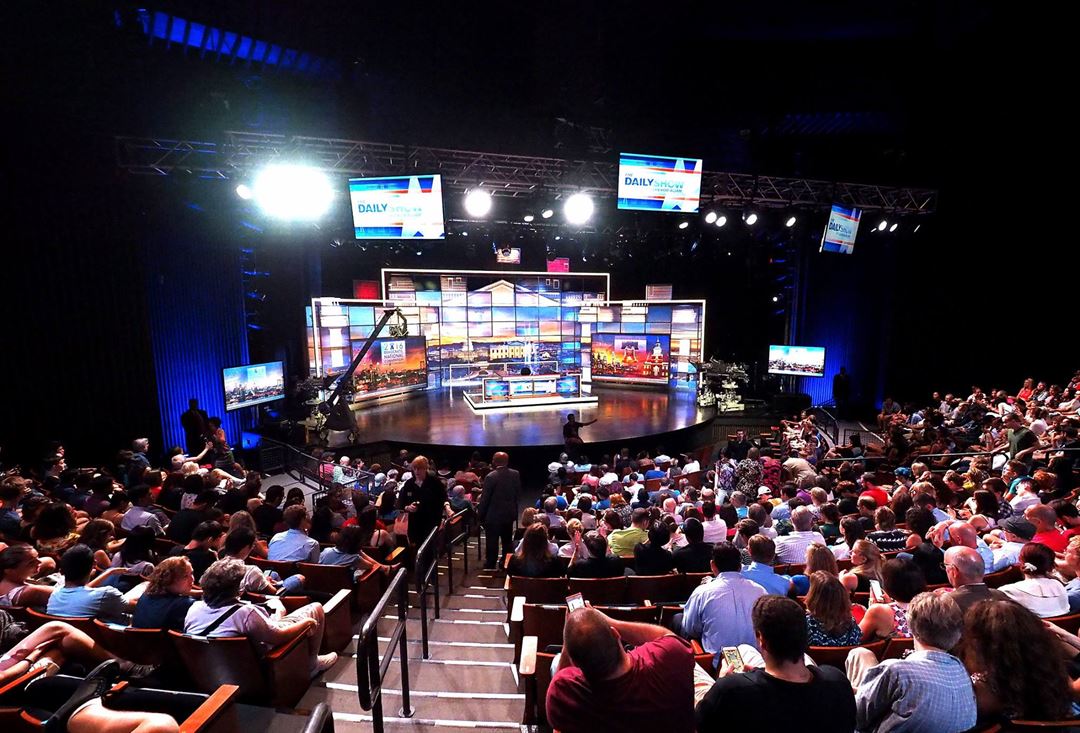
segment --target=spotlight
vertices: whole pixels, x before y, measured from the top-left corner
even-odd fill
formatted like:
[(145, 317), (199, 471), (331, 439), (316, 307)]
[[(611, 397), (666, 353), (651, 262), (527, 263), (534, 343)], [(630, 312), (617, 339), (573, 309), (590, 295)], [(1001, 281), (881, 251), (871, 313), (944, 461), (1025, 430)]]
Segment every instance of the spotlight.
[(709, 211), (705, 216), (705, 222), (708, 224), (712, 224), (717, 221), (717, 214), (713, 211)]
[(489, 213), (492, 207), (492, 198), (489, 193), (480, 189), (474, 189), (467, 193), (464, 204), (467, 213), (474, 218), (483, 218)]
[(253, 190), (247, 185), (242, 183), (237, 186), (235, 190), (238, 197), (244, 200), (250, 200), (253, 196)]
[(576, 225), (581, 225), (586, 223), (592, 216), (594, 209), (594, 205), (592, 199), (587, 195), (583, 193), (575, 193), (568, 198), (564, 205), (564, 215), (568, 223)]
[(773, 297), (772, 295), (772, 302), (776, 303), (777, 302), (779, 301), (779, 297), (774, 295)]
[(792, 215), (785, 221), (785, 226), (788, 228), (792, 228), (796, 224), (797, 220), (796, 216)]
[(309, 166), (290, 164), (272, 164), (263, 168), (257, 175), (252, 187), (254, 200), (264, 214), (276, 219), (299, 221), (315, 221), (327, 212), (335, 194), (329, 180), (323, 171)]
[(727, 217), (723, 215), (719, 215), (717, 218), (715, 223), (718, 228), (721, 228), (725, 226), (727, 222)]
[(529, 223), (533, 222), (535, 217), (531, 214), (526, 214), (523, 218), (524, 222)]
[(689, 225), (689, 222), (685, 221), (683, 221), (678, 224), (678, 228), (681, 230), (687, 229)]
[(913, 233), (917, 233), (921, 227), (921, 224), (917, 224), (914, 228)]
[(891, 224), (888, 231), (891, 233), (896, 231), (898, 227), (898, 222), (893, 222), (895, 223)]
[(749, 226), (752, 226), (756, 224), (758, 220), (758, 215), (754, 212), (750, 211), (744, 218), (745, 223)]
[(547, 219), (552, 217), (554, 213), (553, 209), (547, 208), (542, 211), (541, 214), (542, 218)]
[(888, 223), (886, 219), (882, 219), (879, 223), (876, 228), (878, 232), (885, 231), (888, 226)]

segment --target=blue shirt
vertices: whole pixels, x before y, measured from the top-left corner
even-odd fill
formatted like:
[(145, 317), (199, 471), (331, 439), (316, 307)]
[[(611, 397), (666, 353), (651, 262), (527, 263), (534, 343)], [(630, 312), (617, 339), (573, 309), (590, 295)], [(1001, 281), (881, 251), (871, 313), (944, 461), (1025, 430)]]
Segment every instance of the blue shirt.
[(745, 644), (758, 648), (751, 618), (751, 612), (756, 599), (767, 594), (764, 587), (743, 577), (739, 572), (730, 571), (721, 573), (709, 583), (696, 588), (685, 605), (682, 623), (682, 635), (689, 639), (699, 639), (706, 652), (717, 655), (724, 647)]
[(99, 618), (104, 621), (115, 621), (127, 624), (129, 607), (121, 592), (114, 587), (108, 586), (93, 588), (80, 586), (57, 588), (51, 595), (45, 611), (51, 615), (69, 618)]
[(654, 468), (645, 472), (644, 477), (646, 480), (663, 478), (667, 475), (662, 471)]
[(343, 553), (335, 547), (322, 549), (318, 563), (324, 565), (341, 565), (354, 566), (359, 560), (359, 554)]
[(742, 570), (741, 575), (746, 578), (762, 586), (770, 594), (786, 596), (791, 585), (791, 576), (776, 574), (772, 566), (751, 562), (749, 566)]
[(1080, 613), (1080, 577), (1071, 580), (1065, 585), (1070, 607), (1070, 614)]
[(907, 731), (934, 731), (938, 733), (959, 733), (975, 726), (977, 716), (975, 696), (969, 675), (960, 660), (945, 651), (915, 651), (903, 660), (891, 659), (882, 662), (868, 671), (856, 694), (857, 730), (884, 733)]
[(272, 537), (268, 546), (268, 559), (274, 561), (287, 561), (315, 563), (319, 563), (320, 548), (319, 543), (300, 530), (296, 529), (290, 529)]

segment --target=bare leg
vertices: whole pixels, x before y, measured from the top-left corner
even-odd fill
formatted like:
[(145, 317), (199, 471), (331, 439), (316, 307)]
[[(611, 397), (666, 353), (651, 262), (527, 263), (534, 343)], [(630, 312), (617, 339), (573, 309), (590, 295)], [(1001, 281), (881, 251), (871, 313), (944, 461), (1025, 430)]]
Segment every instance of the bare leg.
[(67, 727), (68, 733), (178, 733), (180, 727), (173, 718), (165, 714), (108, 710), (98, 699), (68, 720)]
[(307, 618), (316, 619), (317, 625), (307, 638), (308, 649), (312, 670), (316, 667), (318, 657), (325, 626), (325, 615), (321, 603), (309, 603), (287, 615), (283, 620), (289, 624)]

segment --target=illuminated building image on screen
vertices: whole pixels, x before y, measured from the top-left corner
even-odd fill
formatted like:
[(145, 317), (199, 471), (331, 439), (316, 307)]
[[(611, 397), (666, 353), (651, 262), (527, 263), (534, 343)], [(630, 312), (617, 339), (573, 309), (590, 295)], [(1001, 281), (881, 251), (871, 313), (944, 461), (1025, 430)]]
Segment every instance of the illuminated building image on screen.
[(353, 379), (354, 396), (362, 397), (407, 387), (427, 387), (427, 351), (424, 337), (408, 337), (403, 339), (377, 339), (358, 366)]
[(285, 388), (283, 362), (266, 363), (226, 368), (223, 372), (225, 408), (229, 411), (281, 399), (285, 396)]
[(670, 351), (670, 337), (666, 335), (646, 335), (594, 334), (592, 338), (592, 373), (595, 379), (622, 379), (630, 381), (646, 381), (666, 383), (669, 377)]
[(769, 346), (768, 372), (772, 374), (802, 376), (824, 376), (825, 364), (825, 347), (811, 347), (776, 345)]

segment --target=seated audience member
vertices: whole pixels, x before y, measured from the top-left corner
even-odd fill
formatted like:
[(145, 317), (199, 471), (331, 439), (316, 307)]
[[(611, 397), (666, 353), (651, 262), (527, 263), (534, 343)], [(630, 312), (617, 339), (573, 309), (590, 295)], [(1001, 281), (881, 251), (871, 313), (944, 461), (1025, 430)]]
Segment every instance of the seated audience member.
[(102, 584), (112, 575), (127, 572), (122, 568), (111, 568), (90, 581), (90, 576), (93, 570), (94, 552), (86, 545), (74, 545), (60, 558), (59, 569), (65, 580), (64, 586), (55, 590), (50, 597), (46, 608), (47, 614), (70, 618), (97, 618), (107, 622), (127, 623), (136, 598), (128, 599), (116, 588)]
[(633, 510), (631, 518), (631, 526), (625, 529), (619, 529), (611, 532), (607, 539), (611, 552), (618, 557), (634, 557), (634, 547), (639, 543), (647, 541), (648, 537), (648, 528), (651, 522), (649, 509), (640, 508)]
[(609, 554), (607, 541), (603, 535), (595, 531), (585, 533), (582, 543), (588, 554), (583, 560), (572, 554), (567, 574), (571, 577), (582, 578), (602, 578), (619, 577), (625, 575), (625, 567), (620, 559)]
[(47, 605), (54, 588), (50, 586), (36, 584), (31, 581), (42, 571), (42, 562), (36, 549), (29, 545), (17, 545), (8, 546), (0, 552), (0, 608), (7, 606), (20, 606), (40, 609)]
[(164, 528), (168, 523), (167, 519), (163, 521), (162, 515), (150, 509), (152, 502), (152, 498), (149, 485), (141, 484), (128, 490), (127, 495), (132, 505), (123, 515), (120, 526), (123, 530), (129, 532), (140, 526), (147, 526), (151, 528), (156, 536), (163, 536), (165, 532)]
[[(820, 506), (819, 511), (821, 521), (818, 525), (818, 529), (827, 543), (841, 538), (840, 529), (841, 517), (838, 507), (832, 503), (825, 503)], [(821, 489), (815, 489), (816, 492)]]
[(989, 588), (983, 581), (985, 564), (983, 558), (973, 549), (961, 546), (954, 546), (945, 551), (945, 566), (950, 584), (953, 588), (952, 597), (964, 613), (977, 603), (988, 600), (1000, 601), (1009, 600), (1007, 596), (998, 590)]
[(862, 632), (852, 613), (852, 607), (848, 591), (837, 577), (824, 571), (816, 571), (810, 575), (810, 588), (806, 598), (806, 608), (805, 621), (810, 646), (854, 646), (861, 642)]
[(78, 524), (73, 508), (67, 504), (59, 502), (53, 502), (43, 507), (38, 514), (30, 530), (30, 535), (40, 552), (57, 558), (79, 541)]
[(947, 594), (921, 593), (912, 600), (908, 610), (908, 618), (915, 651), (903, 659), (889, 659), (878, 663), (873, 652), (863, 647), (852, 650), (847, 659), (847, 673), (852, 685), (856, 687), (857, 731), (934, 731), (938, 733), (957, 733), (973, 728), (977, 718), (976, 703), (971, 680), (962, 662), (947, 651), (956, 647), (964, 627), (964, 620), (959, 607)]
[(1065, 560), (1067, 568), (1075, 576), (1065, 585), (1070, 607), (1069, 614), (1080, 613), (1080, 538), (1073, 537), (1065, 553)]
[(662, 575), (672, 572), (675, 568), (674, 558), (671, 552), (665, 548), (671, 538), (670, 532), (665, 524), (658, 522), (648, 530), (648, 543), (639, 543), (634, 547), (635, 569), (637, 575)]
[(1034, 526), (1021, 516), (1012, 516), (1000, 522), (999, 529), (984, 536), (990, 548), (993, 561), (988, 572), (997, 572), (1011, 566), (1019, 563), (1020, 553), (1026, 543), (1030, 542), (1036, 531)]
[(709, 572), (712, 552), (712, 545), (704, 541), (704, 531), (702, 523), (697, 519), (692, 517), (685, 520), (682, 526), (681, 531), (686, 541), (685, 545), (677, 548), (673, 553), (676, 570), (681, 573), (700, 573)]
[(1057, 528), (1058, 515), (1054, 508), (1046, 504), (1040, 504), (1028, 508), (1024, 513), (1024, 517), (1035, 527), (1036, 533), (1032, 538), (1032, 542), (1042, 544), (1050, 548), (1053, 552), (1058, 553), (1064, 552), (1068, 543), (1068, 537)]
[(186, 557), (170, 557), (162, 561), (150, 575), (147, 587), (135, 606), (131, 625), (136, 628), (183, 631), (186, 614), (195, 600), (190, 594), (195, 581), (192, 565)]
[(527, 528), (519, 548), (510, 558), (507, 570), (508, 575), (539, 578), (546, 577), (559, 577), (564, 575), (564, 568), (562, 563), (551, 550), (546, 529), (542, 523), (537, 523)]
[(234, 558), (216, 561), (201, 578), (203, 598), (192, 605), (186, 616), (184, 634), (214, 638), (245, 636), (258, 643), (264, 652), (289, 641), (299, 635), (305, 635), (310, 664), (309, 672), (312, 677), (332, 667), (338, 658), (336, 653), (319, 654), (325, 623), (324, 611), (320, 603), (310, 603), (287, 615), (278, 612), (272, 615), (261, 606), (239, 600), (241, 583), (247, 571), (243, 563)]
[(725, 664), (719, 677), (696, 706), (697, 731), (747, 731), (762, 728), (764, 711), (768, 711), (764, 728), (780, 731), (801, 731), (805, 733), (849, 733), (855, 728), (855, 703), (850, 683), (840, 671), (832, 667), (808, 665), (805, 661), (808, 638), (802, 609), (794, 600), (768, 595), (757, 599), (752, 610), (752, 621), (756, 644), (738, 646), (745, 665), (745, 672), (737, 673)]
[(200, 523), (195, 529), (190, 540), (185, 546), (173, 548), (169, 554), (174, 557), (179, 556), (185, 557), (190, 561), (195, 576), (200, 577), (212, 563), (218, 560), (218, 551), (223, 543), (225, 536), (225, 528), (219, 523), (214, 521)]
[(1024, 580), (1002, 586), (998, 589), (1007, 596), (1042, 618), (1066, 615), (1069, 611), (1069, 600), (1065, 586), (1053, 575), (1055, 568), (1055, 556), (1053, 551), (1045, 545), (1034, 542), (1030, 542), (1021, 549), (1019, 561), (1024, 575)]
[(277, 534), (272, 537), (268, 545), (268, 559), (274, 561), (317, 563), (320, 553), (320, 545), (316, 540), (308, 536), (307, 532), (310, 526), (310, 521), (306, 507), (300, 504), (289, 506), (283, 513), (283, 520), (287, 528), (286, 531)]
[(741, 559), (742, 565), (749, 565), (752, 560), (749, 554), (748, 545), (751, 538), (759, 534), (760, 528), (757, 522), (751, 519), (744, 519), (737, 522), (735, 526), (735, 534), (732, 541), (736, 548), (740, 550)]
[[(592, 608), (582, 608), (568, 614), (564, 628), (563, 647), (558, 668), (549, 686), (546, 703), (547, 718), (553, 729), (570, 733), (591, 733), (609, 729), (616, 720), (624, 730), (687, 733), (694, 731), (694, 657), (687, 642), (660, 626), (615, 620)], [(633, 645), (629, 652), (624, 645)]]
[(254, 593), (268, 595), (284, 595), (301, 592), (306, 580), (302, 574), (294, 574), (284, 579), (275, 571), (267, 571), (246, 562), (253, 552), (257, 542), (254, 531), (248, 527), (239, 527), (229, 532), (226, 536), (222, 552), (222, 559), (233, 558), (245, 563), (246, 573), (241, 583), (241, 593)]
[(871, 541), (865, 539), (856, 541), (851, 550), (852, 569), (840, 574), (840, 580), (850, 592), (870, 592), (870, 580), (881, 581), (882, 556), (878, 547)]
[(79, 536), (79, 541), (94, 550), (95, 556), (95, 571), (100, 571), (108, 568), (111, 564), (110, 552), (115, 550), (121, 543), (115, 542), (115, 529), (110, 521), (99, 519), (91, 519), (82, 529)]
[(989, 601), (976, 604), (964, 616), (964, 631), (959, 647), (959, 653), (973, 681), (980, 721), (991, 723), (1001, 718), (1043, 721), (1056, 721), (1070, 717), (1070, 682), (1064, 657), (1059, 650), (1059, 641), (1044, 622), (1019, 604)]
[(908, 535), (907, 531), (896, 527), (895, 515), (890, 507), (882, 506), (875, 511), (874, 517), (876, 529), (867, 533), (866, 539), (874, 543), (881, 552), (891, 552), (905, 549)]
[(258, 538), (258, 533), (257, 526), (252, 514), (248, 511), (239, 511), (234, 513), (229, 517), (228, 532), (230, 533), (238, 529), (249, 529), (256, 539), (249, 556), (265, 559), (268, 553), (268, 548), (267, 543), (263, 540)]
[(565, 520), (558, 512), (559, 497), (552, 496), (544, 500), (543, 505), (544, 514), (548, 517), (551, 528), (561, 527), (565, 527)]
[(201, 491), (192, 502), (190, 507), (182, 509), (170, 520), (165, 536), (178, 544), (183, 545), (189, 542), (196, 527), (203, 522), (220, 519), (221, 513), (212, 509), (219, 495), (213, 491)]
[(283, 520), (283, 513), (280, 506), (284, 498), (284, 488), (278, 484), (267, 488), (264, 501), (251, 513), (256, 524), (258, 534), (262, 537), (270, 537), (277, 532), (277, 527)]
[(810, 575), (817, 571), (823, 571), (835, 576), (839, 576), (838, 563), (833, 553), (826, 546), (816, 543), (809, 546), (806, 551), (804, 573), (792, 576), (792, 583), (796, 595), (804, 596), (808, 593), (810, 585)]
[(837, 560), (849, 560), (851, 557), (851, 549), (859, 540), (865, 540), (865, 532), (862, 525), (856, 517), (849, 516), (843, 518), (840, 523), (840, 533), (842, 541), (832, 546), (831, 549)]
[(359, 510), (355, 518), (355, 523), (361, 530), (360, 537), (361, 547), (374, 548), (375, 552), (382, 553), (371, 556), (380, 562), (386, 559), (387, 554), (395, 548), (395, 542), (393, 536), (385, 530), (377, 528), (377, 510), (374, 506), (368, 505)]
[(778, 574), (774, 572), (773, 564), (775, 559), (775, 545), (772, 539), (760, 534), (750, 538), (748, 542), (748, 549), (752, 562), (740, 573), (746, 578), (761, 585), (768, 593), (778, 595), (788, 595), (792, 588), (791, 576)]
[(926, 584), (922, 571), (913, 561), (905, 559), (892, 559), (883, 564), (882, 571), (882, 587), (886, 598), (876, 598), (871, 594), (871, 603), (860, 623), (864, 640), (868, 642), (894, 636), (911, 637), (908, 615), (909, 604), (915, 596), (924, 591)]
[(155, 557), (153, 552), (155, 537), (153, 529), (148, 526), (140, 526), (131, 532), (124, 540), (110, 562), (110, 568), (119, 569), (123, 572), (110, 575), (102, 584), (115, 587), (122, 592), (126, 592), (149, 576), (153, 569)]
[(876, 527), (874, 517), (878, 505), (873, 498), (863, 495), (857, 501), (857, 510), (858, 514), (855, 518), (859, 523), (864, 533), (868, 533), (874, 531)]
[(800, 506), (792, 511), (791, 518), (793, 529), (792, 533), (776, 539), (776, 556), (777, 562), (786, 563), (799, 563), (805, 558), (806, 548), (813, 543), (826, 544), (823, 536), (818, 532), (813, 530), (814, 518), (813, 514), (807, 506)]
[(349, 526), (342, 529), (338, 536), (335, 547), (323, 549), (320, 554), (319, 564), (326, 565), (348, 565), (357, 570), (359, 575), (374, 567), (389, 573), (391, 569), (389, 565), (385, 565), (372, 558), (363, 551), (363, 544), (364, 530), (358, 526)]
[(567, 531), (570, 537), (570, 541), (560, 546), (557, 553), (558, 557), (570, 558), (577, 552), (579, 558), (583, 559), (589, 556), (588, 551), (584, 544), (583, 538), (585, 533), (585, 529), (581, 520), (577, 518), (573, 518), (567, 521)]
[(696, 588), (685, 605), (681, 620), (682, 635), (689, 639), (698, 639), (707, 653), (718, 655), (725, 646), (754, 645), (755, 641), (750, 614), (754, 601), (767, 592), (762, 586), (741, 576), (741, 559), (739, 551), (729, 542), (724, 541), (713, 546), (712, 571), (716, 576), (712, 581)]
[[(122, 491), (114, 491), (110, 497), (108, 505), (105, 510), (101, 513), (100, 518), (110, 521), (115, 526), (120, 527), (124, 518), (131, 507), (131, 502), (126, 493)], [(26, 510), (24, 505), (24, 515)]]

